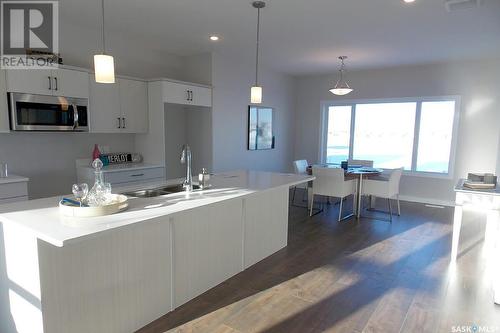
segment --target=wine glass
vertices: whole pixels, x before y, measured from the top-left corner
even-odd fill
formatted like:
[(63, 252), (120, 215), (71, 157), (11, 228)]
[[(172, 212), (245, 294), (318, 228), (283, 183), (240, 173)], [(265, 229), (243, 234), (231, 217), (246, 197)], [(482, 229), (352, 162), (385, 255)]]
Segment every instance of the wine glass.
[(104, 183), (103, 188), (106, 200), (106, 203), (109, 204), (112, 200), (112, 187), (111, 183)]
[(86, 198), (86, 197), (88, 193), (89, 189), (87, 184), (85, 183), (81, 183), (79, 184), (73, 184), (72, 187), (72, 191), (76, 199), (80, 204), (80, 208), (82, 205), (83, 200)]

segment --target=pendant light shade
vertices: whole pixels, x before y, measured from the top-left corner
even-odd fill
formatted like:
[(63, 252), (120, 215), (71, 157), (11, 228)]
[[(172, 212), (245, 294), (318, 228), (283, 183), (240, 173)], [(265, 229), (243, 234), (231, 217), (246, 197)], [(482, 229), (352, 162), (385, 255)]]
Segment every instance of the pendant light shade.
[(115, 83), (114, 64), (114, 58), (109, 55), (102, 54), (98, 55), (94, 55), (95, 81), (99, 83)]
[(105, 29), (104, 20), (104, 0), (101, 1), (102, 7), (102, 39), (103, 47), (102, 54), (94, 55), (94, 61), (95, 81), (98, 83), (115, 83), (114, 60), (112, 56), (106, 54), (105, 38), (105, 34), (104, 29)]
[(262, 87), (258, 86), (255, 86), (251, 87), (251, 103), (254, 104), (258, 104), (262, 103)]
[(333, 94), (341, 96), (346, 95), (353, 91), (353, 90), (349, 85), (345, 79), (344, 77), (345, 67), (344, 60), (347, 59), (347, 56), (340, 56), (339, 58), (341, 61), (341, 66), (339, 70), (340, 74), (340, 76), (338, 80), (333, 88), (329, 90)]
[(259, 52), (260, 30), (260, 9), (264, 8), (266, 4), (264, 1), (254, 1), (252, 4), (253, 7), (257, 9), (257, 27), (256, 50), (256, 57), (255, 80), (255, 84), (251, 87), (250, 102), (253, 104), (258, 104), (262, 103), (262, 99), (263, 91), (262, 87), (258, 83), (258, 78), (259, 56)]

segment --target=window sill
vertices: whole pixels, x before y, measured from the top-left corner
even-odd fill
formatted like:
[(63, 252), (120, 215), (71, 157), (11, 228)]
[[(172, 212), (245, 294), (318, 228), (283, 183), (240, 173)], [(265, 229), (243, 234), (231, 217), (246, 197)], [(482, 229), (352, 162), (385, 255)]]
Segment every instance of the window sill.
[(404, 171), (403, 174), (405, 176), (416, 177), (427, 178), (440, 179), (447, 180), (451, 180), (453, 179), (453, 175), (449, 173), (445, 174), (428, 172), (405, 171)]

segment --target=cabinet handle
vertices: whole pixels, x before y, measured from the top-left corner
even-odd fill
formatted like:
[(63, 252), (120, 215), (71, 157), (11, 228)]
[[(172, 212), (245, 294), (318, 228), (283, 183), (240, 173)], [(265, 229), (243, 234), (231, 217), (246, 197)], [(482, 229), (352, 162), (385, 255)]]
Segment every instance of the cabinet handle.
[(189, 90), (185, 91), (187, 92), (187, 99), (185, 100), (189, 101), (190, 99), (190, 91)]
[(191, 94), (190, 101), (193, 101), (193, 91), (190, 91), (190, 96)]
[(58, 89), (58, 82), (57, 77), (54, 77), (55, 85), (55, 89), (53, 90), (57, 91)]
[(139, 177), (144, 176), (144, 173), (140, 173), (142, 174), (132, 174), (131, 177)]
[(121, 118), (120, 117), (116, 118), (118, 119), (118, 128), (121, 128)]
[(49, 86), (49, 88), (47, 89), (52, 90), (52, 81), (50, 76), (48, 76)]
[(126, 127), (126, 121), (124, 116), (122, 119), (123, 123), (123, 127), (121, 127), (125, 129)]

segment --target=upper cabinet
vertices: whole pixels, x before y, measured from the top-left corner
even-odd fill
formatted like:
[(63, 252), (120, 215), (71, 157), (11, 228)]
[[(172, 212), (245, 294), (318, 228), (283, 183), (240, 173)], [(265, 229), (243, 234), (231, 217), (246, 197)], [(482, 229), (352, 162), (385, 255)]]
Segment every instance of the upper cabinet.
[(148, 112), (147, 89), (147, 83), (143, 81), (123, 78), (117, 78), (116, 84), (101, 84), (91, 80), (90, 87), (90, 131), (97, 133), (146, 133), (148, 130)]
[(90, 116), (90, 132), (101, 133), (117, 133), (121, 132), (121, 125), (122, 119), (119, 100), (120, 98), (118, 84), (113, 84), (97, 83), (93, 80), (90, 81), (90, 107), (89, 112)]
[(192, 85), (185, 83), (176, 82), (170, 81), (162, 81), (163, 87), (163, 94), (164, 102), (168, 103), (199, 106), (210, 107), (212, 106), (212, 92), (211, 88), (203, 86), (196, 85)]
[(1, 133), (9, 132), (9, 118), (8, 111), (7, 96), (6, 89), (5, 70), (0, 70), (0, 133)]
[(6, 77), (7, 91), (12, 92), (29, 93), (34, 94), (85, 98), (89, 98), (89, 74), (82, 70), (62, 69), (50, 69), (10, 70), (6, 70)]
[(53, 95), (59, 96), (63, 96), (81, 98), (89, 98), (89, 74), (86, 72), (74, 70), (62, 69), (53, 69), (52, 72), (52, 77), (55, 83), (55, 87)]
[(122, 132), (133, 133), (146, 133), (148, 130), (148, 106), (147, 83), (143, 81), (119, 78), (118, 81), (121, 111), (123, 119), (122, 128)]

